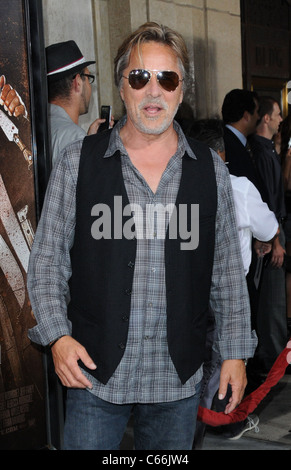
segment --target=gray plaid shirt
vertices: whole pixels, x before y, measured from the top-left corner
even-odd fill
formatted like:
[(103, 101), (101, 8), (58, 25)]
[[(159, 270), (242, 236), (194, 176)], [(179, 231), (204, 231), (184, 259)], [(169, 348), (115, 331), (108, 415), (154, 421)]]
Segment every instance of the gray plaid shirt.
[[(152, 403), (178, 400), (195, 394), (195, 386), (202, 378), (202, 366), (183, 386), (168, 353), (164, 256), (164, 240), (156, 234), (160, 233), (159, 218), (155, 218), (150, 227), (151, 236), (138, 238), (131, 302), (131, 311), (128, 338), (123, 358), (108, 383), (104, 385), (85, 372), (93, 384), (92, 392), (102, 399), (114, 403)], [(34, 342), (46, 345), (58, 336), (71, 333), (71, 325), (67, 317), (68, 280), (71, 274), (69, 251), (73, 243), (75, 220), (75, 194), (81, 145), (81, 141), (67, 147), (52, 173), (41, 218), (32, 250), (28, 275), (28, 289), (37, 324), (28, 334)], [(251, 332), (249, 303), (236, 227), (231, 185), (227, 169), (218, 156), (212, 151), (217, 181), (218, 205), (216, 224), (216, 240), (210, 304), (215, 313), (218, 330), (218, 340), (216, 346), (223, 359), (252, 357), (256, 344), (256, 335)], [(123, 176), (130, 204), (137, 204), (145, 210), (146, 205), (162, 204), (166, 206), (175, 202), (180, 182), (182, 167), (182, 158), (186, 150), (190, 157), (196, 158), (188, 144), (179, 126), (174, 122), (179, 138), (178, 149), (167, 165), (156, 192), (152, 192), (144, 178), (132, 164), (119, 136), (120, 129), (124, 124), (124, 118), (112, 131), (109, 146), (103, 158), (110, 158), (118, 148), (121, 155)], [(139, 227), (138, 212), (135, 216), (135, 225)]]

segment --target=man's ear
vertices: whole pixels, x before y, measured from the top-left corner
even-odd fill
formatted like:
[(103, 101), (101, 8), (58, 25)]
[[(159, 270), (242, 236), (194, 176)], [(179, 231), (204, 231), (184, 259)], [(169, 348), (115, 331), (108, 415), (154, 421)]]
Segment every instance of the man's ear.
[(80, 75), (81, 74), (76, 74), (75, 79), (74, 77), (73, 82), (72, 87), (73, 85), (74, 90), (78, 92), (81, 88), (82, 84), (82, 79)]
[(250, 119), (250, 113), (248, 111), (244, 111), (243, 118), (247, 123)]
[(264, 115), (262, 120), (266, 123), (268, 124), (270, 122), (271, 118), (272, 117), (268, 114), (266, 114)]

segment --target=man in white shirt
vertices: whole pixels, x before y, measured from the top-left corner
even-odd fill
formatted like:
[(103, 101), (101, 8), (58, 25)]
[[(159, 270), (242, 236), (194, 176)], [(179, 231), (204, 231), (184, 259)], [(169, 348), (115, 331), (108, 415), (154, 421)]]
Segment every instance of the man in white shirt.
[[(245, 273), (247, 275), (251, 261), (252, 255), (252, 237), (261, 242), (256, 244), (256, 248), (257, 254), (265, 254), (271, 250), (271, 245), (270, 241), (273, 240), (278, 230), (278, 224), (274, 213), (269, 210), (266, 203), (263, 202), (258, 191), (252, 183), (245, 177), (238, 177), (230, 175), (234, 196), (239, 237), (243, 261)], [(266, 252), (267, 244), (270, 245)]]
[[(230, 174), (235, 204), (238, 231), (245, 273), (247, 275), (251, 261), (252, 255), (252, 238), (257, 239), (256, 248), (257, 255), (264, 255), (271, 250), (271, 242), (278, 232), (278, 224), (275, 214), (269, 210), (268, 205), (264, 203), (259, 192), (251, 181), (245, 177), (238, 177)], [(205, 142), (225, 161), (225, 151), (222, 125), (219, 120), (213, 119), (208, 120), (203, 120), (195, 122), (189, 132), (192, 137)]]

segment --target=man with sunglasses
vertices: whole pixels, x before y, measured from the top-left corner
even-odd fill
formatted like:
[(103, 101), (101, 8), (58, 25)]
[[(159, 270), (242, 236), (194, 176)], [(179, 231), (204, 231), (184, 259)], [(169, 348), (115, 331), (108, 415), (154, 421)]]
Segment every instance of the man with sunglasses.
[(53, 166), (61, 154), (66, 145), (83, 138), (88, 134), (89, 135), (96, 133), (100, 125), (105, 119), (96, 119), (90, 126), (87, 133), (79, 124), (79, 117), (88, 113), (92, 90), (91, 85), (94, 81), (95, 77), (89, 71), (88, 66), (96, 61), (87, 61), (74, 40), (69, 41), (53, 44), (46, 48), (47, 75), (48, 81), (48, 99), (49, 103), (48, 114), (50, 130), (50, 140)]
[[(37, 343), (51, 346), (56, 372), (64, 386), (68, 387), (64, 444), (65, 449), (118, 449), (131, 413), (134, 417), (134, 449), (139, 450), (191, 450), (193, 442), (205, 348), (207, 313), (210, 304), (216, 315), (219, 333), (216, 345), (224, 360), (221, 372), (220, 397), (224, 397), (230, 382), (233, 394), (224, 412), (230, 413), (242, 399), (246, 382), (244, 358), (252, 357), (257, 339), (250, 329), (250, 311), (236, 227), (234, 206), (228, 172), (220, 158), (202, 143), (186, 138), (174, 118), (183, 97), (188, 59), (185, 43), (180, 35), (167, 27), (153, 23), (146, 23), (128, 37), (119, 48), (115, 61), (115, 81), (126, 109), (126, 114), (113, 129), (67, 147), (56, 167), (48, 188), (46, 200), (32, 251), (28, 276), (30, 297), (37, 324), (30, 332), (30, 338)], [(199, 227), (199, 238), (193, 245), (191, 237)]]

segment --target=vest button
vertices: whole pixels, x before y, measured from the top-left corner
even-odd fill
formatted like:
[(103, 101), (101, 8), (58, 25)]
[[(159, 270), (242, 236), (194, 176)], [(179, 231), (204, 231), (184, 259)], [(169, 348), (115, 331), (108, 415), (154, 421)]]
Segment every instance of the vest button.
[(128, 267), (133, 268), (134, 266), (134, 262), (131, 261), (128, 263)]
[(125, 346), (124, 343), (121, 343), (117, 346), (119, 346), (119, 348), (123, 350), (124, 348), (125, 350)]
[(132, 292), (131, 289), (125, 289), (125, 294), (127, 295), (131, 295)]
[(125, 314), (122, 318), (122, 319), (124, 322), (128, 322), (129, 321), (129, 317), (126, 315)]

